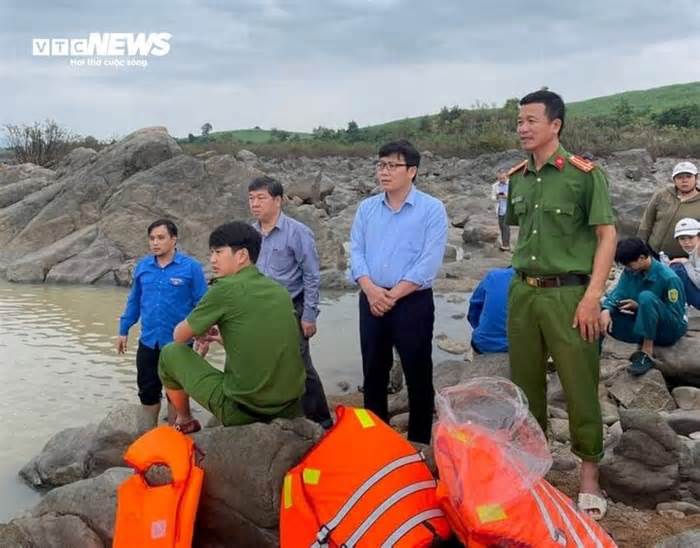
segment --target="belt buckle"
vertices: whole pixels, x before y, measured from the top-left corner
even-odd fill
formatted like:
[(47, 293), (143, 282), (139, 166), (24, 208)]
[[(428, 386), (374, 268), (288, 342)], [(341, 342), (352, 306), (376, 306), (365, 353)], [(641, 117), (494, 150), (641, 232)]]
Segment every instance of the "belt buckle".
[(525, 280), (527, 284), (533, 287), (539, 288), (540, 286), (540, 279), (536, 277), (525, 276)]

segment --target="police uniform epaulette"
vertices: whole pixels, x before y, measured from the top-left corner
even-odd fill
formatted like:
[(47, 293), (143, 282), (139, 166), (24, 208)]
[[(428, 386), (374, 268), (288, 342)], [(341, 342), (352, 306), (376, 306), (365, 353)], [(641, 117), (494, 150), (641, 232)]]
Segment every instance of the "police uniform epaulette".
[(518, 172), (519, 171), (523, 170), (527, 165), (528, 164), (528, 160), (523, 160), (523, 161), (513, 167), (507, 172), (507, 176), (509, 177)]
[(594, 163), (587, 160), (579, 156), (573, 155), (569, 157), (569, 162), (574, 166), (583, 172), (588, 173), (592, 171), (596, 167)]

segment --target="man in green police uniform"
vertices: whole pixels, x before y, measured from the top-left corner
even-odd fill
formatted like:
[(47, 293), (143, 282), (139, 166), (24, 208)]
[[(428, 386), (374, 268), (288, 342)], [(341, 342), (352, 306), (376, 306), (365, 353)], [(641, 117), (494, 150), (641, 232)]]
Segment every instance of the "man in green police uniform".
[(519, 226), (519, 236), (512, 263), (516, 271), (509, 293), (508, 337), (512, 379), (526, 393), (531, 411), (545, 431), (547, 426), (546, 370), (548, 357), (553, 357), (567, 400), (572, 451), (582, 458), (579, 507), (597, 520), (606, 513), (606, 504), (599, 487), (597, 462), (603, 457), (602, 422), (598, 398), (599, 364), (598, 350), (600, 302), (615, 253), (616, 234), (606, 178), (602, 171), (586, 160), (572, 155), (561, 147), (559, 137), (564, 125), (565, 107), (561, 97), (549, 91), (541, 90), (521, 98), (517, 126), (522, 148), (529, 153), (528, 159), (511, 169), (507, 211), (508, 223)]
[[(277, 417), (291, 418), (302, 415), (301, 398), (304, 391), (305, 373), (299, 350), (299, 336), (297, 322), (291, 298), (285, 288), (259, 272), (255, 265), (261, 246), (261, 236), (255, 228), (243, 222), (231, 222), (218, 227), (209, 235), (210, 261), (215, 281), (188, 317), (176, 326), (173, 335), (174, 342), (165, 346), (160, 354), (159, 374), (169, 398), (177, 412), (176, 427), (188, 434), (202, 428), (191, 414), (188, 395), (216, 416), (224, 426), (240, 425), (256, 422), (267, 422)], [(226, 350), (226, 360), (223, 372), (209, 364), (203, 357), (210, 341), (221, 342)], [(197, 339), (199, 354), (185, 344), (193, 338)]]

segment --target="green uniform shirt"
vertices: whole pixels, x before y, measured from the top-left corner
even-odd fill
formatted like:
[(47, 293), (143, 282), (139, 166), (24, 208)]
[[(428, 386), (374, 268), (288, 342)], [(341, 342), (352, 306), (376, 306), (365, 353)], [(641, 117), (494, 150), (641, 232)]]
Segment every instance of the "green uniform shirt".
[(510, 191), (508, 195), (507, 222), (520, 227), (517, 245), (513, 255), (512, 263), (515, 269), (528, 275), (543, 276), (576, 273), (591, 274), (597, 243), (595, 226), (614, 224), (614, 216), (609, 196), (607, 178), (598, 166), (587, 172), (573, 165), (569, 160), (572, 155), (560, 146), (538, 173), (534, 166), (534, 158), (530, 156), (527, 165), (510, 176)]
[(187, 321), (196, 335), (203, 335), (212, 325), (218, 325), (226, 352), (223, 386), (224, 395), (256, 413), (264, 415), (275, 415), (301, 397), (304, 391), (305, 373), (299, 350), (299, 332), (292, 302), (286, 289), (260, 273), (255, 266), (248, 266), (236, 274), (217, 279), (188, 317)]
[(687, 323), (685, 290), (683, 283), (670, 267), (652, 258), (651, 268), (645, 272), (635, 272), (629, 269), (624, 270), (615, 288), (604, 300), (603, 308), (613, 311), (617, 309), (619, 301), (629, 299), (639, 302), (639, 294), (643, 291), (649, 291), (656, 295), (671, 311), (672, 315), (681, 322)]

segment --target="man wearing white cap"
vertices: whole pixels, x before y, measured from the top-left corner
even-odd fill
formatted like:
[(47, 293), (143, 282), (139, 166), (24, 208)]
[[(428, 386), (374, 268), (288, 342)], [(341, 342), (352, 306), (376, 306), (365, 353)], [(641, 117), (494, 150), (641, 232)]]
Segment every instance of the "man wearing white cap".
[(673, 185), (659, 190), (654, 194), (644, 213), (638, 232), (638, 237), (645, 241), (657, 253), (664, 252), (671, 258), (687, 257), (687, 255), (674, 237), (674, 227), (681, 219), (686, 218), (700, 219), (700, 192), (697, 187), (698, 169), (694, 163), (687, 161), (679, 162), (674, 168), (672, 175)]
[(672, 260), (670, 266), (682, 281), (685, 288), (687, 303), (699, 310), (700, 308), (700, 222), (693, 218), (683, 218), (675, 225), (674, 236), (679, 244), (688, 255), (688, 258), (677, 258)]

